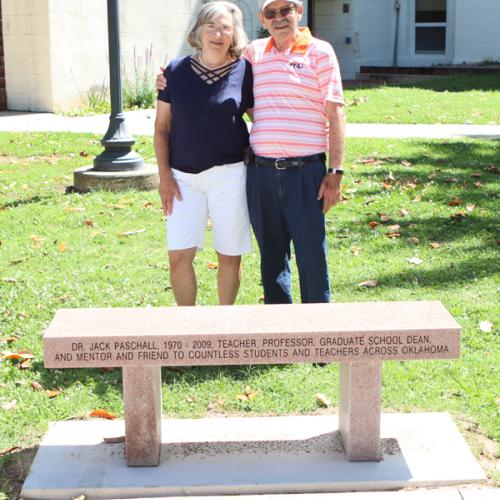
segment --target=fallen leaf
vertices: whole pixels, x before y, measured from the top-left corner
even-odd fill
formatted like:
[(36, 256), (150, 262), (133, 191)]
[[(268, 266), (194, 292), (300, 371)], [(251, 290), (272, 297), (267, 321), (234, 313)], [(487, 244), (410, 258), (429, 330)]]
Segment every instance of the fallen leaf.
[(407, 261), (411, 264), (415, 265), (419, 265), (423, 263), (423, 260), (422, 260), (417, 257), (413, 257), (411, 258), (407, 258)]
[(209, 262), (207, 266), (208, 268), (213, 270), (218, 268), (218, 264), (213, 262)]
[(138, 230), (127, 231), (119, 233), (118, 232), (118, 236), (125, 237), (126, 237), (140, 233), (146, 232), (145, 231), (145, 229), (140, 229)]
[(64, 211), (69, 212), (85, 212), (85, 208), (83, 207), (70, 207), (66, 206), (64, 209)]
[(244, 401), (248, 401), (256, 397), (257, 393), (253, 390), (252, 390), (250, 386), (245, 386), (245, 390), (242, 394), (238, 394), (236, 397), (237, 400)]
[(461, 210), (451, 215), (450, 218), (457, 221), (461, 221), (465, 219), (467, 215), (465, 211)]
[(31, 368), (31, 360), (29, 359), (25, 359), (19, 364), (19, 368), (22, 370), (29, 369)]
[(10, 263), (12, 265), (16, 265), (26, 261), (27, 259), (27, 257), (21, 257), (23, 258), (19, 258), (11, 260)]
[(17, 353), (13, 353), (9, 351), (2, 351), (0, 354), (4, 359), (8, 359), (13, 360), (22, 359), (22, 357), (21, 355)]
[(331, 406), (331, 402), (325, 395), (321, 393), (317, 393), (315, 396), (316, 399), (319, 404), (324, 407), (328, 407)]
[(105, 443), (113, 444), (120, 443), (125, 441), (125, 437), (123, 434), (122, 436), (106, 437), (102, 438)]
[(417, 203), (421, 201), (422, 199), (420, 195), (417, 195), (412, 201), (415, 203)]
[(146, 209), (154, 208), (154, 204), (152, 202), (148, 201), (143, 204), (143, 208), (148, 208)]
[(391, 218), (391, 217), (385, 214), (381, 213), (379, 215), (381, 223), (382, 222), (386, 222), (390, 220)]
[(39, 382), (35, 381), (31, 383), (31, 385), (32, 389), (38, 391), (42, 389), (42, 385)]
[(391, 183), (385, 182), (383, 182), (382, 185), (381, 185), (384, 190), (389, 190), (394, 188), (394, 187)]
[(65, 241), (61, 242), (60, 242), (57, 247), (59, 252), (63, 253), (67, 251), (68, 246), (67, 242), (63, 242)]
[(85, 220), (84, 223), (85, 226), (90, 227), (94, 227), (95, 225), (93, 221), (91, 220)]
[(16, 408), (17, 404), (17, 402), (16, 400), (12, 400), (2, 404), (1, 408), (4, 410), (8, 411)]
[(359, 256), (360, 248), (355, 246), (354, 245), (351, 249), (351, 253), (355, 256)]
[(17, 341), (18, 339), (19, 341), (19, 338), (14, 336), (10, 337), (9, 337), (5, 339), (5, 342), (8, 344), (10, 344)]
[(368, 224), (371, 229), (373, 229), (377, 227), (378, 225), (379, 224), (375, 221), (370, 221), (372, 222), (368, 222), (370, 223)]
[(87, 157), (88, 155), (89, 154), (85, 151), (81, 151), (80, 153), (79, 151), (79, 155), (82, 157)]
[(463, 204), (463, 201), (459, 199), (453, 199), (447, 203), (447, 205), (452, 207), (457, 206), (459, 206)]
[(61, 392), (57, 390), (48, 390), (47, 389), (46, 394), (49, 399), (54, 398), (61, 394)]
[(387, 229), (391, 231), (396, 231), (400, 229), (400, 226), (396, 224), (394, 225), (387, 226)]
[(90, 416), (92, 417), (105, 419), (112, 420), (117, 418), (117, 415), (114, 414), (102, 409), (97, 409), (90, 412)]
[(389, 233), (385, 233), (385, 236), (391, 239), (395, 238), (399, 238), (401, 235), (400, 233), (396, 232), (391, 232)]
[(376, 280), (365, 280), (367, 281), (360, 282), (358, 285), (358, 286), (368, 288), (373, 288), (378, 286), (378, 281)]
[(436, 242), (432, 242), (431, 241), (430, 246), (432, 249), (437, 249), (441, 247), (442, 246), (438, 243)]
[(457, 183), (460, 181), (455, 177), (447, 177), (443, 180), (445, 180), (445, 182), (450, 183)]
[(483, 184), (479, 181), (475, 183), (474, 182), (474, 186), (478, 189), (482, 188)]
[(399, 215), (402, 217), (405, 217), (409, 215), (409, 211), (405, 209), (403, 209), (399, 211)]
[(401, 160), (401, 165), (406, 166), (404, 167), (408, 167), (412, 165), (412, 163), (411, 162), (407, 160), (403, 160), (402, 162)]
[(470, 174), (470, 177), (475, 178), (481, 178), (482, 176), (482, 174), (478, 172), (475, 172)]
[(479, 327), (481, 331), (487, 333), (491, 333), (493, 329), (493, 325), (490, 321), (486, 320), (480, 322)]
[(433, 180), (437, 178), (438, 176), (438, 174), (437, 173), (433, 173), (431, 174), (427, 177), (429, 180)]
[(475, 207), (475, 205), (473, 204), (470, 204), (466, 205), (466, 211), (470, 213), (472, 213)]

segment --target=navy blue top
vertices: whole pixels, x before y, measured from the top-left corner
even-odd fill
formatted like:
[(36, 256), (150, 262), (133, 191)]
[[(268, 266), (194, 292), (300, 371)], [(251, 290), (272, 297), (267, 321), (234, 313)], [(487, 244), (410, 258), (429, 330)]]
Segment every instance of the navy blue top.
[(164, 72), (168, 83), (166, 89), (158, 93), (158, 99), (171, 104), (172, 119), (169, 145), (170, 161), (171, 167), (187, 173), (199, 173), (214, 166), (242, 161), (244, 157), (244, 149), (249, 145), (248, 130), (243, 115), (247, 109), (253, 107), (253, 76), (250, 63), (243, 59), (236, 60), (229, 72), (214, 83), (208, 84), (193, 70), (190, 56), (173, 60)]

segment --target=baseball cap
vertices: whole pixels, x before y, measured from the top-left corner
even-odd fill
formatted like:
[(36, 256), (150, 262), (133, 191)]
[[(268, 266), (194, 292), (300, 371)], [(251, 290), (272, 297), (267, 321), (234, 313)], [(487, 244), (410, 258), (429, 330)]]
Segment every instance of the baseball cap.
[[(257, 2), (259, 6), (259, 10), (262, 11), (263, 9), (274, 1), (277, 1), (275, 0), (257, 0)], [(291, 3), (295, 3), (296, 4), (300, 3), (299, 0), (290, 0)]]

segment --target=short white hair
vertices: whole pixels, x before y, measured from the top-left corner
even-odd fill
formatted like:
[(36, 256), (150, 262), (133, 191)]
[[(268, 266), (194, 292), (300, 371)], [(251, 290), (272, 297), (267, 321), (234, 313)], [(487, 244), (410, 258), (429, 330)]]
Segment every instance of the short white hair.
[(234, 57), (239, 57), (248, 44), (248, 38), (243, 26), (243, 16), (241, 11), (238, 6), (231, 2), (225, 1), (211, 1), (203, 5), (200, 10), (196, 21), (189, 33), (187, 41), (190, 45), (198, 50), (202, 50), (201, 37), (201, 32), (203, 25), (212, 22), (217, 16), (228, 14), (232, 17), (233, 25), (233, 40), (229, 49), (229, 54)]

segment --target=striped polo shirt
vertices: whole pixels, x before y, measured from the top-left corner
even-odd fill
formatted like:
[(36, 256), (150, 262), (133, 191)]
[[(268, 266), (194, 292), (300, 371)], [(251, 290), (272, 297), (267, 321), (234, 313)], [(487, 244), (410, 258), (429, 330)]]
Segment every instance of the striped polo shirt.
[(328, 42), (313, 38), (308, 28), (300, 28), (300, 35), (290, 48), (282, 52), (277, 51), (272, 38), (256, 40), (249, 45), (243, 55), (252, 64), (254, 79), (254, 122), (251, 130), (250, 142), (255, 155), (276, 158), (309, 155), (328, 151), (328, 124), (326, 112), (326, 101), (344, 104), (339, 65), (332, 46)]

